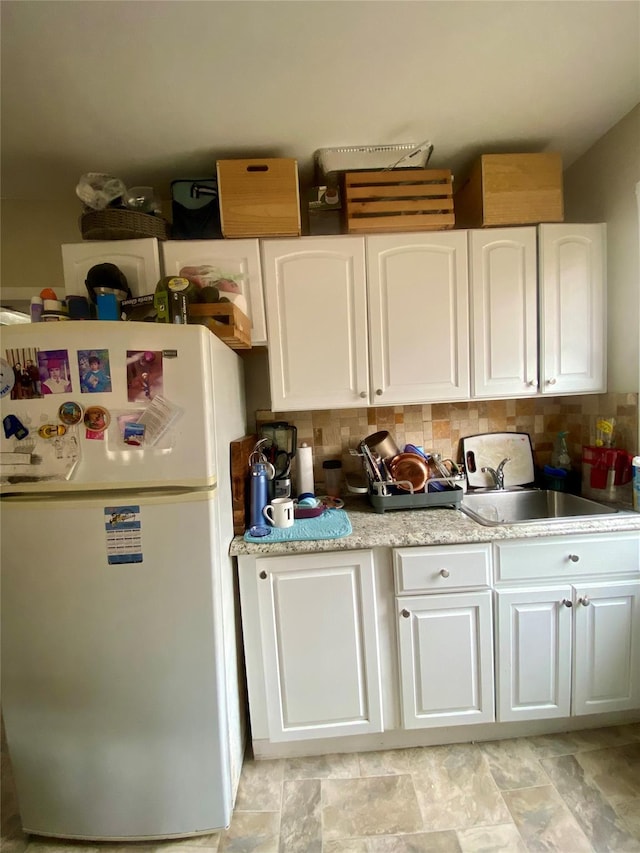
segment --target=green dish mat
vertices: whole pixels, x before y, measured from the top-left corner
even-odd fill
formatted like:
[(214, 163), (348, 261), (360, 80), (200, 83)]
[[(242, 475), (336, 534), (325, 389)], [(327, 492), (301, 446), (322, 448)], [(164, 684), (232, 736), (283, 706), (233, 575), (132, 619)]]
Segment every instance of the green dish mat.
[(244, 541), (260, 544), (266, 544), (277, 542), (314, 540), (341, 538), (352, 534), (352, 527), (347, 513), (341, 509), (327, 509), (323, 514), (314, 518), (296, 519), (292, 527), (286, 528), (273, 528), (265, 521), (265, 526), (270, 527), (270, 533), (262, 537), (253, 537), (247, 530), (244, 534)]

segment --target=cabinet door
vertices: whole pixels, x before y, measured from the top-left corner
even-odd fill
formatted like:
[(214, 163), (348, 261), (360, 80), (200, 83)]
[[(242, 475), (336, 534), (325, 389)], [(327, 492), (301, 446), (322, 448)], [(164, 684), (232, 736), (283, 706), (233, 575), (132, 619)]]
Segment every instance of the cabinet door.
[(246, 313), (252, 324), (251, 339), (252, 345), (266, 345), (267, 341), (259, 246), (258, 239), (237, 239), (233, 240), (179, 240), (162, 242), (161, 247), (164, 275), (177, 275), (184, 266), (205, 266), (214, 268), (211, 272), (211, 277), (226, 278), (236, 282), (247, 303)]
[(467, 232), (434, 233), (371, 236), (366, 238), (370, 332), (372, 403), (393, 405), (469, 398), (468, 287)]
[(539, 225), (541, 389), (543, 394), (602, 392), (606, 390), (606, 341), (605, 246), (606, 228), (604, 224), (580, 225), (550, 225)]
[(261, 636), (265, 679), (269, 740), (289, 741), (382, 731), (381, 689), (373, 558), (372, 553), (363, 551), (262, 559), (256, 561)]
[(269, 358), (272, 411), (283, 411), (353, 407), (369, 405), (367, 321), (364, 239), (360, 237), (336, 236), (324, 238), (313, 237), (262, 241), (262, 253), (269, 346)]
[(536, 395), (538, 387), (537, 294), (536, 231), (535, 227), (481, 230), (469, 231), (472, 347), (472, 396), (492, 398)]
[(494, 721), (494, 697), (491, 591), (397, 598), (400, 669), (403, 727), (409, 729)]
[(573, 714), (580, 715), (640, 708), (640, 582), (575, 585), (575, 646)]
[(105, 263), (115, 264), (125, 276), (133, 296), (141, 296), (154, 292), (160, 277), (160, 259), (157, 238), (143, 238), (132, 240), (87, 241), (80, 243), (62, 244), (61, 248), (65, 286), (65, 295), (79, 295), (87, 297), (88, 293), (85, 283), (88, 271), (95, 265)]
[(533, 588), (497, 592), (497, 721), (527, 720), (569, 716), (570, 710), (571, 660), (572, 590), (569, 585), (547, 588)]

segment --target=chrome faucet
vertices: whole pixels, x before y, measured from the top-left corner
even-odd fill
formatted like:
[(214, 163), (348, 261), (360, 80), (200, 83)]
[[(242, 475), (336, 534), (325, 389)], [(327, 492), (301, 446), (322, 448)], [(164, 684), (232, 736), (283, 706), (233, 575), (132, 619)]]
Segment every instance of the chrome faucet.
[(512, 460), (509, 456), (500, 462), (496, 469), (489, 467), (481, 467), (481, 472), (490, 474), (493, 478), (494, 482), (494, 488), (497, 490), (504, 490), (504, 466)]

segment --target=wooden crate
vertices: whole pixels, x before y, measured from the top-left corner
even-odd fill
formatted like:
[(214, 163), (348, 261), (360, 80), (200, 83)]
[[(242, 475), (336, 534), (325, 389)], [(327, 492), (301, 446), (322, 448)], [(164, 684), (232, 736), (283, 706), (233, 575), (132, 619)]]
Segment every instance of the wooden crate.
[(232, 349), (251, 349), (251, 320), (232, 303), (195, 303), (189, 305), (189, 321), (204, 325)]
[(455, 225), (452, 186), (452, 175), (450, 170), (409, 169), (405, 168), (399, 170), (346, 172), (344, 176), (344, 189), (346, 229), (349, 234), (406, 231), (439, 230), (451, 228)]
[(564, 218), (562, 161), (559, 153), (540, 153), (536, 154), (484, 154), (474, 164), (470, 174), (454, 195), (456, 226), (468, 228), (562, 222)]
[(285, 158), (218, 160), (217, 165), (217, 176), (222, 232), (225, 238), (239, 238), (269, 236), (299, 236), (301, 232), (300, 205), (297, 160)]

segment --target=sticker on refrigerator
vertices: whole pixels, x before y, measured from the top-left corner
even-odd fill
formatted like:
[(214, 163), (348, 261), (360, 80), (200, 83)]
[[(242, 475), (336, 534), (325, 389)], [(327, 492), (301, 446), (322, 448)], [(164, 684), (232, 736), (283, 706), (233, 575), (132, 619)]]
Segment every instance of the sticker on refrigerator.
[(140, 509), (139, 505), (126, 505), (122, 506), (108, 506), (104, 508), (108, 563), (112, 565), (130, 563), (139, 563), (143, 561), (141, 538), (141, 530)]
[(162, 351), (127, 351), (127, 390), (129, 402), (149, 402), (158, 394), (163, 394), (163, 374)]
[[(3, 366), (2, 379), (2, 392), (0, 396), (3, 396), (10, 391), (10, 399), (32, 399), (42, 397), (41, 378), (48, 378), (46, 371), (43, 377), (38, 367), (38, 350), (33, 348), (8, 349), (5, 354), (7, 367)], [(9, 374), (9, 369), (13, 375), (12, 384)], [(11, 383), (10, 388), (5, 392), (4, 388)]]
[(112, 389), (110, 371), (109, 353), (107, 349), (96, 349), (92, 350), (79, 350), (77, 354), (81, 385), (81, 393), (94, 393), (111, 392)]
[(68, 355), (67, 350), (55, 350), (51, 351), (39, 351), (37, 355), (41, 390), (43, 396), (54, 394), (70, 393), (72, 388)]
[(13, 369), (7, 360), (0, 358), (0, 397), (3, 397), (10, 393), (14, 386), (15, 382), (15, 375)]

